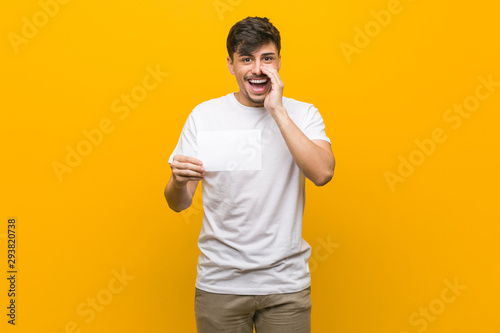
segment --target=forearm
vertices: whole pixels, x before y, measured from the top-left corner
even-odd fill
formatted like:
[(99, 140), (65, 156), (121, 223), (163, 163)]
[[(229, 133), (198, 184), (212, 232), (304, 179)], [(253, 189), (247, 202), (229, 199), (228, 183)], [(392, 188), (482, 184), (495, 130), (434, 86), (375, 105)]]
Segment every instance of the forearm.
[(310, 140), (297, 126), (291, 119), (284, 108), (274, 113), (273, 117), (277, 124), (286, 143), (288, 148), (292, 155), (295, 162), (304, 175), (316, 185), (321, 186), (329, 182), (333, 176), (335, 165), (335, 160), (331, 150), (324, 149)]
[(173, 178), (171, 178), (165, 188), (164, 194), (168, 204), (171, 209), (177, 212), (187, 209), (191, 205), (192, 201), (193, 194), (191, 194), (187, 185), (182, 187), (174, 186)]

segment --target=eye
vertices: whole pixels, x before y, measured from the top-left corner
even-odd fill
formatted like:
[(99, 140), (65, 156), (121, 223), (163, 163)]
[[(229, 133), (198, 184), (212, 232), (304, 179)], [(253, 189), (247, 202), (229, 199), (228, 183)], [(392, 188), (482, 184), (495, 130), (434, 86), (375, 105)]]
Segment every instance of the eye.
[(243, 58), (242, 61), (246, 63), (250, 62), (252, 60), (249, 58)]
[(266, 60), (264, 61), (272, 61), (273, 57), (268, 56), (268, 57), (263, 58)]

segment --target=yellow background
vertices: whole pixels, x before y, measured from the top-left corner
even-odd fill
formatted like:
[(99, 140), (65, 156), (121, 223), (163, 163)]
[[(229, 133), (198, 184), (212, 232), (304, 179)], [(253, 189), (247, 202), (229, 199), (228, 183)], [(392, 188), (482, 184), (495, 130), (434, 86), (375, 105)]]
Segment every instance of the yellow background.
[[(235, 79), (227, 71), (225, 41), (231, 25), (247, 16), (268, 16), (282, 33), (282, 76), (286, 96), (314, 104), (322, 113), (338, 164), (333, 181), (320, 189), (308, 181), (303, 237), (313, 247), (312, 294), (312, 332), (372, 333), (433, 332), (448, 333), (499, 332), (499, 179), (498, 174), (500, 86), (495, 89), (456, 129), (444, 118), (448, 109), (475, 95), (480, 76), (500, 83), (499, 6), (492, 1), (480, 0), (474, 2), (401, 0), (389, 23), (377, 30), (373, 13), (395, 5), (387, 1), (263, 1), (259, 0), (181, 1), (71, 1), (52, 8), (53, 16), (44, 21), (41, 4), (34, 0), (1, 3), (0, 7), (1, 89), (1, 229), (1, 332), (195, 332), (194, 309), (194, 287), (201, 216), (199, 191), (190, 210), (179, 214), (168, 209), (162, 191), (171, 173), (167, 160), (174, 148), (187, 115), (199, 103), (237, 90)], [(17, 218), (17, 326), (7, 325), (7, 218)], [(52, 163), (65, 164), (68, 146), (74, 149), (86, 140), (82, 131), (93, 131), (107, 118), (114, 128), (70, 171), (57, 176)], [(112, 103), (141, 86), (150, 68), (169, 73), (129, 114), (113, 112)], [(401, 158), (408, 160), (410, 156), (426, 158), (402, 182), (388, 183), (387, 172), (397, 176)], [(430, 154), (423, 156), (414, 140), (428, 142), (437, 127), (447, 136)], [(370, 41), (347, 58), (340, 45), (356, 46), (356, 32), (372, 26)], [(22, 36), (23, 25), (36, 19), (40, 27), (16, 47), (11, 36)], [(90, 318), (88, 301), (98, 297), (106, 304)], [(430, 320), (417, 313), (430, 306), (436, 314)], [(466, 287), (454, 296), (445, 281)], [(129, 279), (121, 284), (114, 276), (125, 271)]]

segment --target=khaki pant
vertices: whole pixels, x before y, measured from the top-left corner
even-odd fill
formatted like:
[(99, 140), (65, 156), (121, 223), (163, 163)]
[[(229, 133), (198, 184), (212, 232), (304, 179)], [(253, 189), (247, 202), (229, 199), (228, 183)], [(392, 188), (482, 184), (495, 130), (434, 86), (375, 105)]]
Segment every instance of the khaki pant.
[(256, 333), (311, 333), (311, 286), (301, 291), (292, 293), (265, 295), (239, 295), (212, 293), (195, 288), (195, 314), (198, 333), (252, 333), (254, 324)]

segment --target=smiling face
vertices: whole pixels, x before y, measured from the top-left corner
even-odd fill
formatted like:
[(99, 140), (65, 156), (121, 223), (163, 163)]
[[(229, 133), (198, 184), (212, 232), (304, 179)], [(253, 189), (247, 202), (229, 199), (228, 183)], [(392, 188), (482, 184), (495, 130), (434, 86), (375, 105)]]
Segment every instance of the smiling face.
[(279, 71), (281, 66), (281, 55), (278, 55), (278, 51), (274, 42), (270, 42), (263, 45), (251, 54), (241, 54), (234, 52), (232, 61), (230, 57), (227, 57), (228, 68), (231, 74), (235, 76), (240, 90), (235, 95), (236, 99), (243, 105), (251, 107), (263, 107), (265, 99), (271, 88), (271, 80), (262, 72), (261, 67), (273, 68)]

